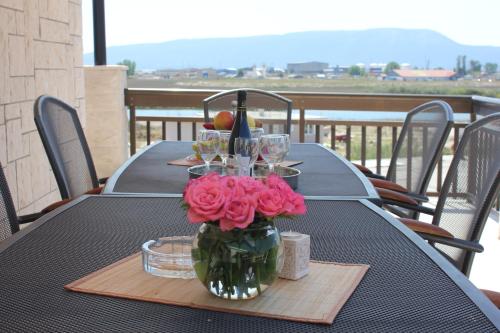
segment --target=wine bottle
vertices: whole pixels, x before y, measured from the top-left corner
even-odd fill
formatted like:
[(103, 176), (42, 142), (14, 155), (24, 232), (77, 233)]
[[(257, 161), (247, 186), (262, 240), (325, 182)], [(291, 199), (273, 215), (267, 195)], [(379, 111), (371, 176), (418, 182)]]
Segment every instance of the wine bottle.
[[(250, 134), (248, 127), (248, 123), (246, 119), (246, 91), (238, 91), (237, 98), (237, 105), (235, 118), (232, 129), (228, 145), (228, 151), (229, 155), (234, 155), (235, 151), (234, 146), (236, 138), (240, 137), (241, 124), (242, 120), (243, 112), (244, 111), (245, 122), (248, 134)], [(247, 133), (243, 133), (243, 135), (247, 135)]]

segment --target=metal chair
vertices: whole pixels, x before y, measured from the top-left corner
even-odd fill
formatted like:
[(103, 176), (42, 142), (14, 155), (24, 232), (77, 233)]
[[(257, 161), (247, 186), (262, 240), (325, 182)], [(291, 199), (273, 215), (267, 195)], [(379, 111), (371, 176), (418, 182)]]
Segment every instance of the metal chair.
[[(368, 168), (356, 166), (369, 177), (375, 187), (379, 190), (379, 194), (386, 204), (390, 204), (395, 199), (402, 199), (393, 191), (403, 193), (412, 200), (410, 204), (429, 201), (425, 195), (431, 177), (453, 125), (453, 111), (449, 104), (443, 101), (431, 101), (416, 107), (408, 113), (394, 149), (386, 177), (372, 173)], [(417, 217), (417, 213), (407, 211), (401, 208), (390, 207), (393, 212), (401, 216)]]
[(246, 89), (239, 89), (224, 91), (209, 97), (203, 100), (204, 116), (204, 121), (209, 123), (212, 113), (224, 110), (232, 110), (235, 105), (234, 103), (237, 99), (237, 93), (239, 90), (243, 90), (247, 92), (247, 111), (256, 114), (260, 117), (264, 112), (269, 113), (273, 119), (278, 118), (278, 122), (284, 125), (284, 133), (290, 134), (291, 128), (292, 101), (286, 98), (276, 94), (262, 90), (245, 88)]
[(28, 215), (21, 216), (17, 216), (14, 205), (8, 185), (3, 171), (2, 165), (0, 163), (0, 241), (4, 240), (20, 229), (18, 225), (25, 223), (32, 222), (42, 215), (41, 213), (37, 213)]
[[(480, 119), (466, 127), (445, 179), (433, 216), (432, 224), (401, 218), (402, 222), (426, 239), (451, 262), (466, 275), (469, 274), (475, 253), (483, 252), (483, 247), (478, 243), (495, 199), (498, 195), (500, 190), (500, 112)], [(406, 207), (420, 211), (421, 206)]]
[(99, 184), (104, 182), (106, 179), (98, 180), (95, 168), (86, 139), (75, 109), (63, 102), (53, 97), (42, 95), (36, 101), (34, 107), (34, 117), (36, 125), (56, 179), (62, 199), (68, 199), (77, 197), (83, 194), (98, 194), (100, 190)]

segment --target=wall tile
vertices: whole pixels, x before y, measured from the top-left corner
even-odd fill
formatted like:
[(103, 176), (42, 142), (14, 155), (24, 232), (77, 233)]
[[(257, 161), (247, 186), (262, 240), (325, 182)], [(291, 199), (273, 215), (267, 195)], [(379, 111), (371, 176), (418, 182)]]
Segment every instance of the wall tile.
[(32, 100), (30, 101), (24, 102), (20, 104), (21, 120), (21, 130), (23, 134), (29, 132), (36, 131), (36, 126), (34, 120), (34, 115), (33, 111), (34, 101)]
[(3, 103), (11, 103), (24, 101), (26, 98), (26, 92), (24, 84), (24, 77), (8, 77), (6, 81), (7, 81), (7, 90), (6, 99)]
[(62, 44), (42, 41), (34, 41), (34, 48), (36, 56), (34, 64), (36, 69), (65, 69), (68, 65), (66, 54), (66, 45)]
[(32, 180), (31, 167), (31, 157), (26, 157), (16, 161), (17, 173), (17, 183), (18, 193), (19, 207), (24, 208), (31, 204), (33, 201), (32, 185), (31, 184)]
[(69, 25), (66, 23), (59, 22), (41, 18), (40, 21), (40, 28), (41, 40), (54, 42), (65, 43), (69, 43), (70, 38), (69, 33)]
[(26, 75), (26, 58), (25, 37), (21, 36), (14, 36), (10, 35), (8, 38), (8, 45), (9, 67), (9, 72), (10, 76), (19, 76)]
[[(3, 166), (7, 165), (7, 146), (4, 144), (0, 144), (0, 164)], [(6, 126), (4, 125), (0, 125), (0, 143), (2, 143), (6, 142)]]
[(23, 10), (24, 7), (22, 6), (24, 5), (22, 1), (14, 0), (0, 0), (0, 6), (6, 7), (19, 10)]
[(24, 12), (16, 12), (16, 31), (17, 35), (24, 35), (25, 33), (25, 16)]
[(72, 35), (78, 36), (82, 36), (82, 27), (81, 20), (82, 16), (81, 5), (77, 4), (70, 3), (69, 6), (69, 33)]
[(20, 112), (20, 107), (19, 103), (15, 103), (13, 104), (9, 104), (5, 106), (5, 119), (8, 120), (19, 118), (20, 118), (21, 113)]
[(11, 162), (16, 160), (23, 156), (23, 151), (21, 125), (21, 119), (15, 119), (13, 120), (7, 121), (6, 125), (7, 141), (7, 153), (8, 161)]
[[(16, 20), (16, 11), (9, 9), (0, 7), (0, 22), (2, 22), (2, 30), (3, 30), (8, 34), (15, 34), (17, 33)], [(1, 4), (1, 0), (0, 1), (0, 6)]]

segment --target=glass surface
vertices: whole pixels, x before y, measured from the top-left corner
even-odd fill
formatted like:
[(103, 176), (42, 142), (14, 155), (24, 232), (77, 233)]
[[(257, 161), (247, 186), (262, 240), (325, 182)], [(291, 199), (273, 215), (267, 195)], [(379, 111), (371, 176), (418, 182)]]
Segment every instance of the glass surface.
[(276, 280), (283, 265), (283, 247), (279, 233), (275, 226), (264, 221), (255, 222), (245, 229), (236, 228), (230, 231), (222, 232), (217, 225), (210, 223), (203, 224), (194, 240), (192, 252), (194, 269), (198, 278), (211, 293), (222, 298), (234, 300), (254, 298), (259, 295)]
[(257, 139), (264, 134), (264, 130), (265, 129), (256, 127), (257, 128), (251, 128), (250, 130), (252, 139), (253, 138), (257, 138)]
[(262, 135), (259, 139), (259, 146), (260, 154), (265, 161), (269, 164), (269, 168), (270, 172), (274, 172), (274, 166), (275, 164), (283, 161), (285, 157), (288, 153), (290, 148), (290, 140), (288, 134), (271, 134), (267, 135)]
[(231, 131), (219, 131), (220, 136), (219, 153), (220, 158), (221, 157), (222, 164), (224, 167), (227, 163), (227, 161), (229, 153), (229, 140), (231, 135)]
[(143, 270), (151, 274), (157, 276), (172, 278), (190, 279), (195, 277), (195, 273), (192, 266), (192, 260), (191, 253), (193, 240), (193, 236), (176, 236), (172, 237), (164, 237), (157, 240), (152, 240), (145, 242), (142, 247)]
[(257, 138), (236, 138), (234, 147), (236, 156), (240, 170), (240, 176), (249, 176), (254, 164), (258, 158), (259, 152), (259, 146)]
[(211, 130), (201, 130), (198, 135), (197, 140), (198, 150), (201, 156), (205, 163), (206, 168), (208, 170), (210, 166), (210, 162), (216, 157), (219, 152), (220, 140), (220, 135), (219, 131)]

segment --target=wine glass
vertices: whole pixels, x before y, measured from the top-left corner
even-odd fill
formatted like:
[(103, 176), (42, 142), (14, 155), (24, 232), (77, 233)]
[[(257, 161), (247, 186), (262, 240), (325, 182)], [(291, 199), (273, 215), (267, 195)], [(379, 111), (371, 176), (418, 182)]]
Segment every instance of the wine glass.
[(252, 139), (253, 138), (257, 138), (257, 139), (264, 134), (264, 129), (259, 127), (255, 127), (257, 128), (251, 128), (250, 130)]
[(213, 130), (201, 130), (198, 135), (197, 140), (197, 144), (199, 152), (203, 160), (204, 160), (207, 172), (210, 170), (210, 163), (217, 155), (219, 151), (220, 139), (220, 132)]
[(269, 134), (267, 135), (262, 135), (259, 139), (259, 146), (260, 154), (264, 160), (268, 163), (270, 173), (274, 172), (274, 168), (275, 164), (283, 161), (285, 156), (288, 154), (290, 147), (290, 140), (288, 134)]
[(229, 148), (229, 140), (231, 135), (231, 131), (219, 131), (220, 135), (219, 156), (221, 157), (222, 163), (223, 166), (226, 167), (229, 154), (228, 150)]
[(252, 169), (258, 157), (259, 151), (259, 143), (257, 138), (240, 138), (235, 139), (234, 147), (236, 156), (238, 160), (240, 169), (240, 175), (249, 176)]

